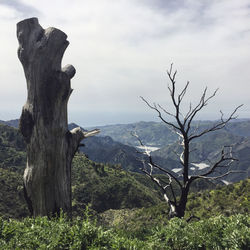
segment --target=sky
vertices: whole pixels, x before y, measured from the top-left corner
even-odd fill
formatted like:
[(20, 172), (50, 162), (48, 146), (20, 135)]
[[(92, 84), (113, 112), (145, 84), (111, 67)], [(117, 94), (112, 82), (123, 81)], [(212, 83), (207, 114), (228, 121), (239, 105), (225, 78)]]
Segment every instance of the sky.
[(208, 94), (212, 94), (215, 89), (219, 88), (218, 93), (202, 111), (196, 119), (220, 119), (220, 110), (227, 115), (238, 105), (245, 104), (237, 113), (240, 118), (250, 118), (250, 0), (68, 0), (31, 0), (0, 0), (0, 56), (1, 60), (0, 73), (0, 120), (6, 120), (15, 119), (19, 117), (27, 96), (26, 83), (22, 67), (17, 57), (16, 23), (26, 18), (37, 17), (42, 28), (55, 27), (63, 31), (67, 34), (70, 44), (65, 52), (62, 65), (71, 64), (76, 68), (76, 74), (70, 82), (74, 90), (70, 98), (68, 108), (69, 122), (74, 122), (84, 127), (131, 122), (157, 120), (157, 114), (148, 108), (140, 98), (141, 95), (150, 102), (156, 102), (165, 107), (168, 111), (174, 112), (168, 90), (169, 81), (166, 72), (172, 63), (177, 72), (176, 84), (177, 90), (181, 90), (189, 80), (189, 88), (183, 103), (183, 113), (191, 101), (195, 105), (207, 85)]

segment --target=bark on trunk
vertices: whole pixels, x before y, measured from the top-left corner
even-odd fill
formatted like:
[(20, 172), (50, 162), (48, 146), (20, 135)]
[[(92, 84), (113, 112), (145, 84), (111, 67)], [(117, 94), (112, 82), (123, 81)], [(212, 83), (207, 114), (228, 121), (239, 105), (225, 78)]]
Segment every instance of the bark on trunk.
[(71, 163), (74, 155), (81, 140), (85, 137), (96, 134), (97, 130), (86, 133), (79, 128), (68, 132), (67, 105), (72, 90), (70, 80), (75, 75), (75, 68), (70, 64), (61, 69), (61, 62), (64, 52), (68, 45), (67, 36), (65, 33), (55, 28), (48, 28), (44, 30), (39, 24), (37, 18), (32, 18), (21, 21), (17, 25), (17, 36), (19, 43), (18, 56), (23, 66), (27, 84), (27, 88), (28, 94), (26, 103), (23, 107), (22, 114), (20, 120), (20, 129), (27, 143), (27, 163), (24, 175), (24, 186), (26, 199), (31, 213), (35, 216), (53, 215), (60, 212), (61, 209), (71, 215)]
[(170, 207), (169, 212), (169, 217), (170, 219), (175, 217), (182, 218), (183, 218), (185, 214), (186, 206), (188, 198), (189, 188), (189, 184), (187, 187), (183, 187), (182, 190), (180, 199), (178, 203), (179, 204), (170, 203), (165, 193), (164, 196), (165, 200), (167, 201)]
[(182, 188), (182, 191), (179, 203), (177, 207), (176, 208), (176, 217), (179, 217), (180, 218), (184, 217), (186, 208), (187, 200), (188, 200), (189, 186)]

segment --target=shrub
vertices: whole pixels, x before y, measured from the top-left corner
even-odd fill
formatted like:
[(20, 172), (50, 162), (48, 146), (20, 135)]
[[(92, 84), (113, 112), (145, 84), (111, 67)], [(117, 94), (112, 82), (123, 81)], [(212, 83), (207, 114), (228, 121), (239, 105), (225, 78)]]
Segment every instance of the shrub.
[(47, 219), (47, 217), (27, 218), (20, 220), (5, 220), (0, 217), (0, 249), (144, 249), (184, 249), (247, 249), (250, 244), (250, 234), (249, 230), (250, 222), (250, 215), (234, 215), (230, 217), (219, 216), (194, 222), (188, 223), (183, 219), (174, 218), (167, 223), (167, 225), (162, 225), (151, 230), (151, 233), (146, 235), (143, 240), (132, 236), (124, 231), (117, 232), (114, 228), (106, 229), (90, 221), (87, 216), (84, 220), (79, 217), (70, 222), (62, 213), (58, 218)]
[(187, 250), (196, 249), (247, 249), (250, 244), (250, 231), (249, 233), (250, 220), (249, 216), (239, 214), (229, 217), (219, 216), (208, 219), (201, 220), (197, 222), (188, 223), (182, 219), (176, 218), (172, 219), (167, 226), (154, 230), (153, 235), (149, 237), (153, 248), (160, 249), (189, 249)]
[(72, 222), (66, 219), (65, 215), (61, 215), (59, 218), (49, 219), (47, 217), (27, 218), (20, 221), (14, 220), (6, 220), (0, 219), (0, 249), (139, 249), (144, 248), (145, 243), (136, 239), (130, 239), (126, 237), (119, 236), (112, 230), (105, 230), (101, 227), (98, 227), (93, 223), (88, 220), (81, 220), (79, 217)]

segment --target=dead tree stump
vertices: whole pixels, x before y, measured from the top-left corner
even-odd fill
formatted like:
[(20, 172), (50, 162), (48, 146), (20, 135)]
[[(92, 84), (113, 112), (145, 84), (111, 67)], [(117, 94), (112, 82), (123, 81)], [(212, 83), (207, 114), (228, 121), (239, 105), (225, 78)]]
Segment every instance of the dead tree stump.
[(68, 46), (67, 35), (63, 32), (55, 28), (50, 28), (44, 29), (39, 25), (37, 17), (21, 21), (17, 25), (17, 37), (19, 42), (18, 57), (22, 63), (27, 83), (27, 100), (23, 108), (20, 120), (20, 130), (24, 137), (27, 144), (27, 163), (24, 175), (24, 187), (26, 200), (30, 211), (34, 216), (54, 215), (59, 213), (61, 209), (70, 215), (71, 213), (71, 162), (81, 140), (99, 132), (97, 129), (89, 132), (83, 132), (79, 127), (68, 132), (67, 108), (67, 104), (72, 91), (70, 81), (75, 73), (75, 68), (70, 64), (61, 69), (61, 62), (64, 52)]

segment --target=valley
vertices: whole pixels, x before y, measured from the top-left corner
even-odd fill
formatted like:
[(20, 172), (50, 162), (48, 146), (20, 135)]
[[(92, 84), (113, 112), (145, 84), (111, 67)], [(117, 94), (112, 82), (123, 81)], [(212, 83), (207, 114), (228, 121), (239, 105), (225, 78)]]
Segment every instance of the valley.
[[(98, 127), (101, 131), (99, 135), (94, 137), (88, 138), (83, 141), (84, 146), (79, 148), (79, 152), (83, 152), (91, 160), (99, 163), (110, 164), (120, 164), (124, 170), (141, 173), (142, 164), (142, 160), (148, 158), (137, 152), (145, 150), (131, 133), (136, 132), (143, 143), (151, 153), (153, 160), (162, 167), (170, 170), (177, 175), (181, 168), (179, 161), (179, 155), (181, 151), (181, 147), (179, 143), (177, 134), (164, 124), (155, 122), (139, 122), (137, 123), (129, 124), (111, 125)], [(227, 176), (223, 179), (224, 183), (230, 183), (239, 181), (248, 178), (250, 174), (250, 119), (234, 120), (221, 130), (213, 132), (202, 137), (192, 143), (191, 146), (190, 160), (194, 166), (190, 168), (190, 174), (200, 174), (214, 161), (219, 157), (219, 154), (223, 146), (232, 146), (234, 156), (238, 161), (231, 166), (231, 170), (236, 170), (241, 172)], [(213, 125), (215, 121), (195, 121), (193, 130), (200, 131)], [(16, 128), (18, 127), (18, 120), (12, 120), (1, 123), (6, 124)], [(69, 130), (80, 125), (70, 123)], [(23, 140), (19, 137), (19, 143)], [(89, 130), (94, 128), (85, 128)]]
[[(226, 127), (221, 130), (213, 132), (197, 139), (191, 146), (190, 159), (193, 165), (191, 168), (191, 174), (199, 174), (207, 167), (218, 157), (223, 146), (232, 146), (233, 150), (233, 154), (238, 160), (230, 169), (242, 171), (241, 173), (236, 173), (233, 175), (226, 176), (224, 180), (227, 183), (238, 181), (249, 177), (250, 171), (250, 119), (243, 119), (241, 120), (236, 120), (230, 123)], [(101, 131), (100, 135), (97, 137), (110, 136), (115, 141), (143, 150), (135, 137), (131, 135), (132, 132), (136, 132), (143, 143), (151, 153), (153, 160), (164, 168), (169, 169), (176, 173), (181, 170), (178, 153), (179, 155), (181, 151), (177, 134), (164, 124), (155, 122), (137, 122), (139, 123), (114, 125), (98, 127)], [(193, 130), (200, 131), (212, 126), (217, 121), (195, 121), (194, 124)]]

